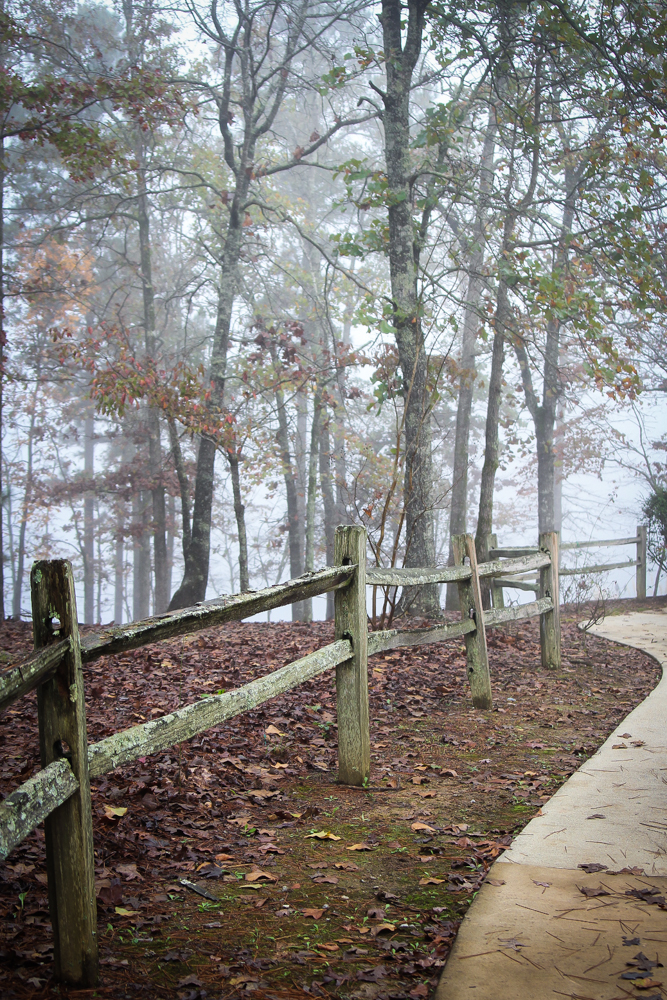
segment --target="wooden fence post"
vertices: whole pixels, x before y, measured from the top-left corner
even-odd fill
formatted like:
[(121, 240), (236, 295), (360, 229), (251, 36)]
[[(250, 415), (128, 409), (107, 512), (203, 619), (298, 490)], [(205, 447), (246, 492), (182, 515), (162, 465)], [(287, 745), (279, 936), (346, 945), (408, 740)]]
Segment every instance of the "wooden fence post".
[(468, 555), (472, 575), (470, 579), (458, 581), (459, 602), (462, 618), (471, 618), (475, 621), (476, 630), (465, 635), (468, 677), (471, 689), (473, 705), (478, 709), (492, 709), (492, 696), (484, 622), (484, 617), (474, 540), (471, 535), (453, 535), (452, 541), (455, 565), (463, 565)]
[[(504, 595), (502, 586), (498, 585), (495, 578), (491, 578), (491, 586), (492, 602), (493, 608), (505, 608)], [(497, 542), (497, 534), (493, 533), (488, 536), (487, 555), (491, 549), (495, 549), (498, 547)]]
[(32, 568), (31, 583), (34, 647), (39, 648), (67, 637), (71, 639), (71, 650), (62, 660), (54, 676), (39, 687), (37, 691), (41, 763), (43, 768), (58, 759), (66, 756), (79, 783), (78, 790), (45, 820), (45, 830), (49, 904), (54, 940), (55, 975), (58, 980), (82, 987), (95, 986), (98, 979), (98, 955), (92, 819), (84, 690), (75, 593), (71, 564), (66, 560), (37, 561)]
[(540, 615), (540, 634), (542, 667), (550, 669), (559, 669), (561, 665), (561, 645), (560, 622), (559, 589), (559, 557), (558, 534), (554, 532), (548, 532), (539, 535), (539, 546), (541, 550), (548, 552), (551, 558), (550, 565), (540, 570), (540, 582), (539, 597), (550, 597), (553, 603), (553, 609)]
[(636, 595), (638, 599), (646, 599), (647, 561), (647, 525), (637, 525), (637, 536), (636, 557), (637, 561), (636, 570)]
[(353, 657), (336, 667), (336, 676), (339, 766), (338, 782), (364, 787), (370, 775), (370, 749), (368, 683), (366, 589), (366, 530), (359, 526), (338, 526), (336, 530), (334, 544), (334, 565), (357, 564), (357, 570), (350, 584), (335, 592), (335, 639), (350, 639), (354, 652)]

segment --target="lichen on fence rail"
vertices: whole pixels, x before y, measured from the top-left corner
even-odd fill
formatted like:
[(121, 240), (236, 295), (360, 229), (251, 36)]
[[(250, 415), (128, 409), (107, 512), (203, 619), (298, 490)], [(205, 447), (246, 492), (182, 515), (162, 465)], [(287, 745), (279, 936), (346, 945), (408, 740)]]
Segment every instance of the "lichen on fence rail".
[(384, 586), (415, 586), (457, 581), (470, 578), (471, 574), (470, 566), (453, 566), (433, 569), (422, 568), (369, 567), (366, 572), (366, 584)]
[(476, 624), (471, 618), (454, 623), (421, 629), (411, 630), (387, 630), (368, 633), (368, 656), (373, 655), (383, 651), (402, 647), (428, 644), (462, 636), (475, 630)]
[(252, 616), (258, 613), (296, 602), (347, 586), (356, 570), (354, 565), (330, 567), (272, 587), (204, 602), (195, 606), (119, 626), (113, 626), (87, 636), (81, 642), (82, 661), (86, 663), (105, 655), (113, 655), (154, 642)]
[(117, 733), (89, 747), (89, 768), (91, 777), (96, 777), (136, 758), (160, 751), (190, 738), (232, 717), (254, 708), (268, 700), (350, 659), (352, 652), (352, 643), (346, 639), (335, 642), (237, 689), (218, 695), (213, 695), (184, 707), (170, 714)]
[(492, 627), (510, 621), (520, 620), (535, 617), (553, 609), (554, 605), (551, 597), (544, 597), (532, 602), (514, 607), (491, 609), (484, 612), (484, 623), (485, 627)]
[(52, 763), (25, 782), (0, 804), (0, 860), (4, 860), (15, 846), (19, 844), (27, 835), (55, 809), (69, 799), (78, 790), (79, 784), (67, 759), (63, 758)]
[(634, 567), (638, 565), (638, 561), (635, 559), (611, 564), (604, 564), (571, 568), (560, 569), (560, 576), (566, 576), (585, 575), (617, 569)]
[(54, 674), (63, 657), (70, 650), (70, 640), (67, 638), (59, 642), (36, 651), (31, 657), (6, 671), (0, 678), (0, 713), (18, 699), (27, 694)]
[(549, 554), (544, 552), (538, 552), (514, 559), (498, 559), (478, 564), (478, 572), (480, 577), (485, 577), (527, 572), (540, 569), (550, 565), (551, 561)]

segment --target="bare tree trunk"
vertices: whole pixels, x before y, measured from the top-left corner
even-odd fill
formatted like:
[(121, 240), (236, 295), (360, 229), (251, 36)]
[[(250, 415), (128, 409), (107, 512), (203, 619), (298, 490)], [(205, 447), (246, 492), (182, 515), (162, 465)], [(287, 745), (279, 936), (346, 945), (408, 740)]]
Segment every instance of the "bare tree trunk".
[[(322, 413), (322, 393), (319, 385), (314, 395), (308, 464), (308, 473), (305, 540), (305, 571), (311, 573), (314, 569), (315, 529), (318, 457), (321, 419)], [(304, 601), (305, 621), (312, 621), (312, 598)]]
[(142, 491), (133, 498), (133, 522), (134, 538), (133, 561), (133, 620), (138, 621), (150, 616), (150, 578), (151, 572), (149, 522), (149, 512), (146, 492)]
[[(84, 623), (93, 624), (95, 620), (94, 608), (95, 558), (94, 550), (95, 542), (95, 495), (93, 490), (89, 488), (86, 493), (84, 499), (83, 561), (84, 565)], [(93, 414), (89, 413), (85, 420), (84, 431), (84, 473), (88, 484), (92, 483), (94, 475), (94, 434), (95, 424)]]
[(175, 528), (176, 518), (175, 497), (170, 493), (167, 502), (167, 559), (168, 589), (171, 593), (172, 578), (174, 559)]
[(295, 395), (295, 402), (297, 414), (295, 444), (295, 469), (297, 481), (297, 498), (299, 523), (304, 534), (302, 545), (305, 548), (307, 486), (307, 475), (308, 453), (307, 444), (308, 432), (308, 400), (306, 394), (298, 389)]
[(179, 484), (181, 504), (182, 526), (182, 548), (184, 560), (187, 560), (191, 539), (191, 525), (190, 492), (189, 484), (182, 453), (176, 424), (173, 418), (169, 418), (168, 424), (172, 456)]
[[(287, 515), (291, 578), (295, 579), (303, 574), (303, 547), (304, 531), (299, 521), (297, 485), (290, 450), (288, 425), (283, 390), (278, 386), (275, 390), (276, 405), (278, 420), (278, 430), (277, 437), (286, 490)], [(302, 621), (304, 613), (303, 601), (292, 603), (292, 621)], [(269, 347), (276, 370), (278, 361), (275, 345), (270, 343)]]
[(0, 623), (5, 621), (4, 566), (4, 533), (2, 511), (4, 504), (5, 487), (3, 481), (2, 443), (4, 426), (3, 399), (6, 352), (6, 342), (4, 300), (5, 296), (4, 255), (4, 182), (5, 172), (4, 149), (4, 134), (0, 133)]
[[(209, 568), (211, 519), (214, 483), (214, 473), (217, 444), (213, 438), (204, 435), (199, 440), (190, 541), (185, 558), (184, 579), (170, 602), (170, 610), (190, 606), (205, 599)], [(240, 254), (242, 221), (239, 209), (246, 197), (248, 179), (237, 187), (231, 211), (221, 268), (216, 326), (210, 364), (211, 399), (210, 407), (213, 414), (220, 414), (224, 404), (224, 394), (232, 308), (237, 288), (237, 267)]]
[(120, 506), (116, 517), (115, 538), (114, 569), (114, 623), (117, 625), (122, 624), (123, 620), (124, 592), (124, 518)]
[[(321, 423), (319, 446), (320, 484), (323, 500), (324, 526), (326, 550), (326, 566), (333, 565), (334, 551), (334, 540), (336, 523), (336, 508), (332, 486), (329, 420), (325, 419)], [(327, 604), (326, 615), (328, 621), (334, 618), (334, 593), (330, 591), (327, 595)]]
[[(502, 396), (502, 382), (504, 359), (505, 337), (511, 315), (506, 283), (501, 279), (498, 287), (491, 369), (488, 392), (485, 438), (485, 451), (481, 479), (478, 517), (475, 541), (478, 561), (484, 561), (487, 556), (486, 551), (488, 535), (492, 533), (493, 521), (493, 498), (495, 483), (495, 478), (499, 463), (499, 421)], [(490, 608), (490, 587), (486, 580), (480, 580), (483, 608)]]
[[(147, 417), (149, 440), (149, 468), (151, 483), (154, 571), (155, 587), (155, 613), (159, 614), (165, 611), (169, 604), (166, 540), (166, 515), (165, 490), (162, 480), (162, 458), (160, 424), (158, 410), (149, 406)], [(143, 165), (143, 146), (139, 142), (141, 169), (137, 171), (139, 234), (144, 317), (145, 350), (149, 360), (156, 357), (156, 325), (151, 253), (149, 207)]]
[[(540, 534), (555, 531), (555, 462), (554, 431), (558, 401), (561, 394), (559, 371), (560, 339), (561, 321), (554, 315), (547, 321), (544, 357), (542, 400), (540, 405), (534, 388), (530, 361), (524, 340), (518, 335), (514, 336), (513, 342), (521, 373), (526, 403), (533, 420), (535, 429), (538, 469), (538, 521)], [(574, 206), (578, 174), (570, 164), (565, 167), (565, 202), (559, 242), (552, 269), (551, 277), (556, 287), (561, 286), (565, 278), (568, 259), (569, 238), (574, 218)]]
[[(481, 159), (478, 197), (475, 218), (468, 251), (468, 281), (462, 333), (459, 386), (457, 409), (451, 495), (450, 494), (449, 552), (448, 565), (454, 565), (453, 536), (466, 533), (467, 527), (469, 443), (473, 392), (476, 375), (475, 356), (476, 343), (480, 322), (480, 305), (484, 282), (482, 271), (484, 260), (488, 198), (492, 184), (496, 129), (496, 114), (493, 105), (489, 112), (489, 117)], [(447, 586), (446, 605), (447, 610), (459, 610), (458, 585), (452, 583)]]
[(231, 473), (235, 515), (237, 527), (239, 550), (239, 568), (240, 592), (245, 594), (249, 589), (249, 578), (248, 555), (247, 536), (245, 520), (245, 507), (242, 500), (239, 471), (239, 457), (237, 453), (230, 450), (227, 454), (228, 461)]
[[(427, 384), (427, 360), (421, 322), (417, 288), (419, 247), (412, 218), (410, 104), (412, 78), (421, 50), (425, 11), (428, 5), (424, 0), (409, 0), (405, 5), (399, 0), (383, 0), (381, 18), (384, 43), (387, 89), (383, 95), (384, 109), (383, 115), (385, 154), (388, 184), (389, 258), (393, 308), (393, 321), (404, 387), (405, 425), (405, 467), (404, 490), (406, 567), (433, 567), (435, 559), (431, 441), (431, 405)], [(427, 585), (421, 588), (404, 588), (401, 611), (433, 616), (440, 613), (438, 585)]]
[(33, 464), (34, 436), (36, 420), (37, 388), (39, 383), (37, 379), (31, 402), (31, 414), (27, 445), (28, 451), (26, 469), (26, 477), (23, 500), (21, 508), (21, 519), (18, 543), (16, 580), (13, 597), (13, 618), (18, 621), (21, 617), (22, 587), (25, 559), (25, 544), (27, 524), (32, 493), (33, 481)]

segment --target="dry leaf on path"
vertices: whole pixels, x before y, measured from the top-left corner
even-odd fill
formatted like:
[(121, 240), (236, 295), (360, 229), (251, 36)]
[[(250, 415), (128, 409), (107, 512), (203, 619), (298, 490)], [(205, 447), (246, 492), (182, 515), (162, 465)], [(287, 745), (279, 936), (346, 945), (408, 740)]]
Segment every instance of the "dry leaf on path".
[(428, 877), (424, 877), (419, 880), (419, 885), (424, 886), (433, 884), (437, 885), (441, 884), (447, 880), (441, 879), (430, 876)]
[(429, 833), (435, 833), (435, 829), (427, 824), (420, 822), (415, 822), (411, 824), (411, 830), (416, 831), (425, 831)]
[(305, 918), (312, 918), (318, 921), (322, 917), (324, 913), (324, 909), (314, 908), (306, 908), (301, 911)]
[(306, 835), (306, 839), (312, 839), (340, 841), (341, 837), (337, 836), (330, 832), (326, 831), (319, 831)]
[(359, 843), (347, 847), (346, 849), (350, 851), (369, 851), (373, 850), (373, 846), (366, 843)]
[(273, 725), (269, 725), (265, 731), (265, 735), (269, 735), (285, 736), (286, 734), (280, 731)]
[(250, 882), (255, 882), (264, 879), (271, 882), (276, 882), (278, 881), (277, 877), (269, 873), (259, 870), (252, 871), (245, 874), (245, 881)]

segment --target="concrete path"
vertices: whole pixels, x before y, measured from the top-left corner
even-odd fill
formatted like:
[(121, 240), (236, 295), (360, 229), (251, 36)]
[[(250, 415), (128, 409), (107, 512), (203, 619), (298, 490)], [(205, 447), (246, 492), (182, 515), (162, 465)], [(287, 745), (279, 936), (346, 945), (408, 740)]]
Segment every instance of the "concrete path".
[[(652, 693), (618, 725), (610, 738), (555, 794), (495, 864), (463, 922), (436, 992), (436, 1000), (515, 1000), (569, 997), (575, 1000), (625, 1000), (629, 997), (663, 1000), (667, 992), (667, 612), (614, 615), (591, 629), (596, 635), (647, 651), (663, 666), (663, 677)], [(581, 865), (600, 865), (599, 870), (587, 873)]]

